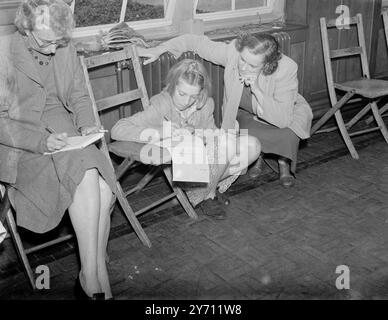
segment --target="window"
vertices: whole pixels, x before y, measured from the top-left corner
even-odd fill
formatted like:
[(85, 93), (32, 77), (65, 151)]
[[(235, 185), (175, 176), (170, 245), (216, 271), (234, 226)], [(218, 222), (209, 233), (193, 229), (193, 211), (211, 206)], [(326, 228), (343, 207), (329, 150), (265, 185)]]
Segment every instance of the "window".
[(76, 39), (88, 39), (108, 30), (120, 22), (126, 22), (131, 28), (140, 33), (147, 39), (162, 39), (178, 35), (190, 27), (190, 22), (196, 20), (197, 25), (202, 25), (205, 31), (228, 27), (243, 23), (257, 23), (259, 15), (261, 23), (274, 21), (284, 15), (284, 0), (73, 0), (72, 6), (76, 22), (76, 28), (73, 35)]
[(141, 29), (154, 28), (171, 24), (173, 7), (176, 0), (88, 0), (74, 0), (71, 6), (74, 13), (76, 24), (76, 29), (74, 33), (75, 38), (97, 34), (100, 30), (105, 31), (109, 29), (120, 22), (127, 22), (130, 27), (136, 30)]
[(118, 23), (122, 21), (126, 22), (144, 20), (164, 18), (164, 0), (93, 0), (93, 5), (90, 4), (91, 0), (75, 0), (74, 7), (74, 13), (77, 27), (82, 27)]
[(273, 0), (218, 0), (214, 1), (200, 0), (195, 0), (195, 16), (205, 21), (228, 18), (235, 17), (239, 17), (252, 15), (256, 15), (260, 13), (267, 13), (271, 12), (273, 5)]

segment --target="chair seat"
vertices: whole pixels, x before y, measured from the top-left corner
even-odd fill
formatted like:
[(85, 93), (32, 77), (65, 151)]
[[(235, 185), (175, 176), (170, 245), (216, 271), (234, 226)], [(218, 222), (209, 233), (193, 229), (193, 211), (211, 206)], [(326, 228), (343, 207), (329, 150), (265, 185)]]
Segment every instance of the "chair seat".
[(368, 98), (374, 99), (388, 94), (388, 81), (375, 79), (360, 78), (360, 79), (349, 81), (338, 83), (334, 83), (334, 87), (340, 90), (346, 91), (355, 90), (355, 93)]
[[(109, 151), (121, 157), (128, 158), (138, 161), (145, 164), (156, 165), (167, 164), (171, 163), (171, 156), (168, 150), (154, 145), (148, 145), (144, 143), (125, 141), (116, 141), (109, 144), (108, 147)], [(144, 156), (141, 157), (141, 152), (144, 147), (148, 148), (143, 150)]]

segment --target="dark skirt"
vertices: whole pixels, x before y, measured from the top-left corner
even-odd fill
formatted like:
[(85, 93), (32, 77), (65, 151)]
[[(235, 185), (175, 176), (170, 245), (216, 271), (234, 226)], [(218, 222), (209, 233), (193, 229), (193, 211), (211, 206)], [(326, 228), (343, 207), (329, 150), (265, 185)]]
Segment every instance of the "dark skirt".
[(106, 157), (102, 153), (96, 146), (92, 145), (84, 149), (50, 155), (45, 155), (30, 153), (24, 153), (19, 162), (17, 180), (10, 190), (10, 200), (16, 212), (17, 224), (33, 232), (42, 233), (46, 232), (56, 227), (60, 222), (64, 214), (73, 201), (73, 197), (77, 187), (82, 180), (87, 170), (95, 168), (110, 187), (113, 193), (115, 190), (115, 177), (114, 172)]
[[(58, 153), (51, 155), (45, 155), (28, 152), (23, 153), (19, 161), (17, 179), (10, 191), (10, 200), (16, 212), (17, 224), (34, 232), (43, 233), (52, 229), (59, 224), (64, 214), (71, 204), (77, 187), (82, 180), (87, 170), (95, 168), (110, 187), (113, 193), (117, 190), (114, 170), (106, 157), (94, 144), (84, 149)], [(67, 110), (61, 105), (52, 104), (47, 106), (42, 116), (42, 123), (51, 126), (57, 133), (67, 132), (68, 136), (79, 135)]]
[[(238, 120), (240, 129), (247, 129), (249, 135), (254, 136), (260, 140), (262, 152), (265, 154), (271, 154), (281, 156), (291, 160), (291, 171), (295, 173), (297, 161), (297, 155), (300, 139), (290, 128), (279, 128), (263, 121), (259, 121), (255, 115), (245, 110), (240, 109), (238, 113), (237, 121)], [(277, 163), (270, 166), (277, 171)], [(270, 159), (270, 164), (273, 163)]]

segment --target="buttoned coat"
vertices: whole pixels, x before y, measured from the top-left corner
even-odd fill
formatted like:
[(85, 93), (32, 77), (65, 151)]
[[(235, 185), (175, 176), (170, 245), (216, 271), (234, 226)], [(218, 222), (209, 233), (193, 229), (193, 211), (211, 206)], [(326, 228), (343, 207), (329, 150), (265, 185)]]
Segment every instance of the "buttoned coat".
[[(18, 164), (21, 154), (25, 152), (43, 153), (46, 148), (46, 141), (49, 134), (40, 120), (45, 106), (47, 94), (32, 57), (25, 44), (23, 36), (17, 32), (8, 38), (9, 48), (2, 48), (3, 53), (8, 52), (12, 63), (7, 70), (0, 70), (3, 74), (0, 78), (6, 79), (5, 86), (14, 83), (15, 99), (0, 99), (0, 181), (11, 183), (16, 182)], [(58, 97), (70, 114), (77, 129), (87, 126), (95, 125), (91, 102), (86, 86), (85, 81), (79, 59), (71, 42), (67, 47), (58, 48), (52, 59), (55, 81)]]

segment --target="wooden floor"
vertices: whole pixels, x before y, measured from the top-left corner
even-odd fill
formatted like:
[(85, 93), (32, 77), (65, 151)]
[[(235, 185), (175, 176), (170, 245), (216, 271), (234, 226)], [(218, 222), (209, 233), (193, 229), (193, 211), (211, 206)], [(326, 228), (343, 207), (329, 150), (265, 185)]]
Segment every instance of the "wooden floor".
[[(388, 147), (380, 135), (375, 133), (358, 137), (354, 140), (361, 159), (357, 161), (351, 158), (337, 131), (329, 134), (315, 135), (300, 152), (296, 187), (284, 190), (278, 183), (276, 175), (268, 167), (256, 181), (242, 175), (227, 193), (231, 198), (227, 221), (213, 221), (203, 215), (196, 221), (191, 220), (178, 205), (144, 215), (140, 219), (153, 244), (151, 249), (144, 247), (123, 218), (119, 210), (114, 213), (108, 252), (110, 257), (109, 271), (115, 299), (388, 299)], [(44, 264), (49, 267), (51, 274), (50, 290), (31, 292), (9, 239), (0, 248), (0, 299), (73, 299), (73, 285), (79, 269), (74, 240), (31, 256), (34, 267)], [(336, 268), (344, 264), (350, 269), (350, 290), (338, 290), (335, 285), (337, 277)], [(151, 186), (136, 199), (139, 204), (151, 199), (165, 189), (160, 181)]]

